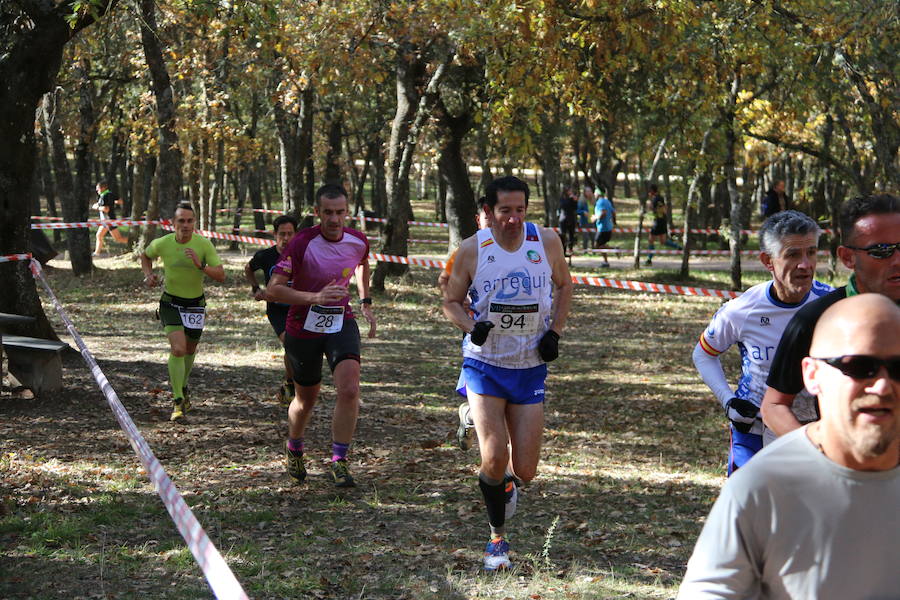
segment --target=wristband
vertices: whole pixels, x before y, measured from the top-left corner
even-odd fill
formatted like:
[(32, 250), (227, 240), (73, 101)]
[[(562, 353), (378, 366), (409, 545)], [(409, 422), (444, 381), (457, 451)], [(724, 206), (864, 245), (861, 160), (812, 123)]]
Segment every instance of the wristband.
[(360, 304), (365, 305), (371, 305), (372, 303), (372, 298), (370, 297), (360, 298)]

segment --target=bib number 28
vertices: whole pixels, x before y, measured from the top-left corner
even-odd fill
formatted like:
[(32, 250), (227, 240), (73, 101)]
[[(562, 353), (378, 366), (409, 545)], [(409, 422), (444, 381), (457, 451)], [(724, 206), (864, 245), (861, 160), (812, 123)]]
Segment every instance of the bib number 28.
[(304, 329), (316, 333), (335, 333), (341, 331), (343, 325), (344, 307), (340, 306), (331, 306), (313, 305), (310, 308), (304, 323)]

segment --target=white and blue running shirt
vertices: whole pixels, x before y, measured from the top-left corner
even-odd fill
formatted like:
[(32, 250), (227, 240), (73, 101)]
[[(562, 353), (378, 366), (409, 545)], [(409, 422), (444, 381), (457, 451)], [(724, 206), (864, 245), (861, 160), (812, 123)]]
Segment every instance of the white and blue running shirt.
[(552, 299), (552, 269), (545, 251), (538, 226), (527, 221), (524, 225), (524, 239), (519, 248), (511, 253), (505, 250), (494, 240), (490, 227), (477, 232), (478, 255), (476, 268), (469, 291), (474, 321), (490, 321), (494, 324), (483, 346), (473, 345), (468, 334), (463, 341), (463, 356), (504, 368), (523, 369), (544, 364), (537, 351), (538, 342), (550, 326)]
[[(701, 335), (697, 346), (694, 351), (694, 361), (702, 377), (723, 406), (733, 397), (739, 397), (760, 406), (767, 387), (766, 382), (771, 363), (783, 331), (798, 309), (832, 291), (832, 287), (814, 280), (810, 291), (799, 304), (786, 304), (775, 299), (772, 294), (772, 281), (753, 286), (737, 298), (726, 303), (716, 312), (707, 328)], [(718, 356), (736, 343), (740, 352), (742, 374), (734, 393), (726, 382)], [(801, 422), (817, 419), (814, 398), (807, 394), (802, 394), (796, 398), (792, 409)], [(761, 424), (754, 427), (753, 433), (762, 433)]]

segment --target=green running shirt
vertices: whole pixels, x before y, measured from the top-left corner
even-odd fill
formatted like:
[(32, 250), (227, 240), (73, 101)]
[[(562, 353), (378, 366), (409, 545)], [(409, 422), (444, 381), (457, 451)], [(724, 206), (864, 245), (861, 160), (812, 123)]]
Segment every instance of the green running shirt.
[(183, 298), (196, 298), (203, 295), (203, 282), (204, 274), (184, 252), (188, 248), (193, 249), (202, 263), (208, 266), (218, 266), (222, 264), (211, 242), (207, 239), (195, 233), (191, 237), (187, 243), (182, 244), (177, 242), (174, 232), (151, 241), (144, 253), (151, 259), (161, 258), (163, 263), (165, 279), (165, 291), (171, 295)]

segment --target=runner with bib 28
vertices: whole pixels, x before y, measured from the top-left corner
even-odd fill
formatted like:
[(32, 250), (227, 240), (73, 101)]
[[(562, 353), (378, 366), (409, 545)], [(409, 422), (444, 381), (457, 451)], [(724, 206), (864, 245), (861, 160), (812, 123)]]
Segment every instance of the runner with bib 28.
[(268, 286), (268, 297), (273, 301), (290, 305), (284, 340), (285, 352), (291, 364), (295, 385), (295, 396), (288, 407), (288, 439), (286, 443), (287, 472), (298, 483), (305, 479), (304, 434), (319, 395), (323, 355), (327, 360), (333, 374), (336, 396), (332, 425), (331, 473), (336, 487), (350, 487), (355, 484), (348, 467), (347, 454), (356, 426), (359, 409), (360, 353), (360, 335), (349, 299), (349, 280), (355, 274), (363, 314), (369, 325), (369, 337), (375, 337), (375, 322), (369, 290), (368, 240), (363, 233), (343, 226), (348, 214), (347, 194), (341, 186), (326, 184), (317, 191), (315, 212), (320, 224), (298, 232), (291, 240), (274, 270)]

